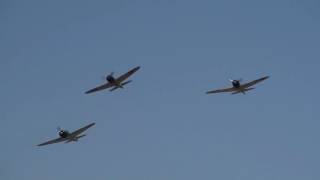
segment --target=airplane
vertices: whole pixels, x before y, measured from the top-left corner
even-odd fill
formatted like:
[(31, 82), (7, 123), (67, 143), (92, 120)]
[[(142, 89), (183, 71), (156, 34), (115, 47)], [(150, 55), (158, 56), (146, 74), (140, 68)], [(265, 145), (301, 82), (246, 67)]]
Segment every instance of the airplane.
[(234, 80), (230, 79), (228, 80), (232, 83), (233, 87), (229, 88), (214, 90), (206, 92), (206, 94), (220, 93), (225, 92), (231, 92), (231, 94), (237, 94), (239, 93), (246, 94), (246, 92), (252, 90), (256, 88), (252, 87), (252, 86), (265, 80), (269, 78), (269, 76), (265, 76), (265, 77), (260, 78), (250, 82), (243, 84), (241, 84), (242, 79), (238, 80)]
[(95, 125), (95, 123), (92, 123), (88, 125), (75, 131), (70, 133), (66, 130), (62, 130), (59, 126), (57, 129), (58, 129), (58, 133), (60, 137), (56, 139), (51, 140), (44, 143), (42, 143), (36, 146), (42, 146), (46, 145), (53, 144), (61, 142), (69, 143), (72, 142), (76, 142), (81, 138), (87, 135), (84, 135), (86, 134), (81, 135), (82, 133), (91, 127)]
[(139, 66), (130, 70), (126, 73), (122, 75), (117, 78), (116, 79), (113, 75), (115, 74), (113, 72), (109, 75), (105, 77), (106, 83), (102, 85), (85, 92), (87, 94), (88, 94), (99, 91), (109, 88), (114, 87), (109, 91), (111, 92), (119, 88), (123, 89), (124, 85), (128, 84), (128, 83), (132, 82), (131, 80), (127, 81), (124, 81), (128, 78), (133, 74), (141, 68)]

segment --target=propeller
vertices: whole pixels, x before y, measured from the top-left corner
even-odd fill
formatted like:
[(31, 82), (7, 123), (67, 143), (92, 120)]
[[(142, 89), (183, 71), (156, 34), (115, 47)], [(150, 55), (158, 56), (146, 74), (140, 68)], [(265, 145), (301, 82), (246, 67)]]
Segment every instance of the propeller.
[(230, 82), (239, 81), (237, 82), (242, 82), (242, 78), (236, 80), (230, 79), (229, 80)]
[(58, 132), (61, 132), (62, 130), (60, 126), (58, 126), (57, 129)]

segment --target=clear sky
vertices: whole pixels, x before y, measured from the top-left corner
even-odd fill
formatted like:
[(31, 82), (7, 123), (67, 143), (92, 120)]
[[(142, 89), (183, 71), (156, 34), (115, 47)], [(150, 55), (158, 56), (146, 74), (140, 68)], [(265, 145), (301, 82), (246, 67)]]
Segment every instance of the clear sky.
[[(67, 0), (1, 0), (0, 5), (0, 82), (0, 141), (0, 180), (67, 180), (71, 179), (84, 180), (300, 180), (319, 180), (320, 144), (319, 117), (320, 22), (320, 2), (316, 0), (125, 0)], [(124, 89), (112, 93), (105, 91), (85, 96), (84, 91), (103, 83), (101, 77), (113, 71), (118, 75), (138, 65), (142, 68), (130, 79), (134, 81)], [(246, 82), (265, 75), (271, 75), (270, 79), (258, 85), (257, 89), (246, 95), (233, 96), (228, 94), (206, 95), (205, 91), (230, 86), (227, 78), (243, 78)], [(97, 125), (87, 131), (88, 136), (75, 143), (36, 147), (40, 142), (57, 137), (56, 127), (60, 126), (69, 130), (74, 130), (94, 121)]]

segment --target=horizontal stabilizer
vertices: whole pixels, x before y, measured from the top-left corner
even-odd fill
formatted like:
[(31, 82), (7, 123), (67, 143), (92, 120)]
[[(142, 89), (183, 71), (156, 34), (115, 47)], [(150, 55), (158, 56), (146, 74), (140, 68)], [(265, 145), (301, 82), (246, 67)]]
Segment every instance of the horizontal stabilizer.
[(123, 86), (132, 82), (132, 80), (128, 80), (130, 81), (127, 81), (121, 84)]
[(109, 90), (111, 92), (119, 88), (119, 86), (118, 88), (117, 86)]
[(246, 92), (252, 90), (256, 88), (246, 88), (245, 90)]
[(74, 141), (75, 142), (79, 140), (79, 139), (84, 137), (87, 135), (83, 134), (85, 135), (81, 135), (76, 137), (72, 139), (70, 139), (64, 143), (69, 143)]
[(242, 91), (238, 91), (231, 93), (232, 95), (236, 94), (243, 93)]

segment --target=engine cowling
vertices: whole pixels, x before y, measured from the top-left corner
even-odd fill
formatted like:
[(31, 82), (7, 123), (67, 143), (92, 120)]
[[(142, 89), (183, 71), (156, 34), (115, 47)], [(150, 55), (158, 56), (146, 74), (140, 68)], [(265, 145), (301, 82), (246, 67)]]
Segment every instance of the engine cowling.
[(106, 78), (107, 81), (111, 83), (115, 82), (115, 80), (113, 76), (112, 75), (108, 75)]
[(59, 136), (62, 138), (67, 138), (69, 136), (69, 132), (67, 131), (61, 130), (63, 131), (59, 131)]
[(239, 88), (240, 86), (240, 81), (236, 80), (234, 80), (233, 79), (232, 84), (235, 88)]

